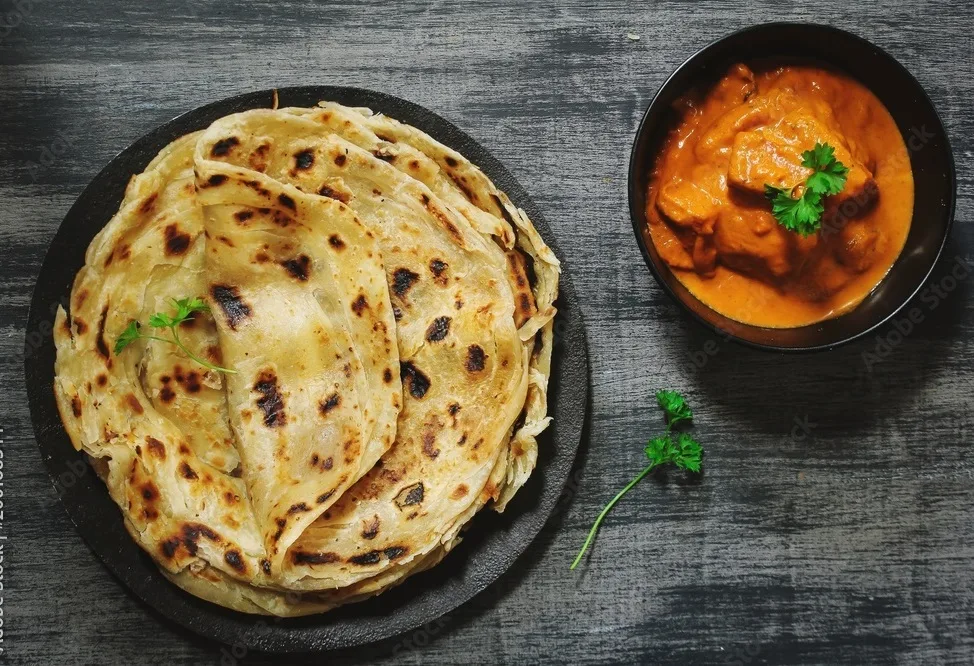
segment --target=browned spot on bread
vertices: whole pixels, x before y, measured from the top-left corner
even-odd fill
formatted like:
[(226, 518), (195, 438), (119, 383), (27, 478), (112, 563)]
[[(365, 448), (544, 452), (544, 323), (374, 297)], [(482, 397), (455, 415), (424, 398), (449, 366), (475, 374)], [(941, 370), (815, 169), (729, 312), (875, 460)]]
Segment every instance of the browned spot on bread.
[(345, 248), (345, 244), (339, 235), (335, 234), (330, 235), (328, 240), (331, 247), (335, 248), (337, 250), (341, 250)]
[(470, 372), (479, 372), (484, 369), (487, 356), (481, 346), (475, 344), (468, 347), (465, 365), (466, 369)]
[(341, 397), (337, 392), (332, 394), (325, 399), (319, 402), (319, 411), (323, 417), (325, 416), (331, 411), (339, 406), (341, 402)]
[(288, 195), (284, 193), (280, 193), (278, 197), (278, 201), (280, 204), (293, 211), (296, 211), (296, 204), (293, 198)]
[(368, 540), (374, 539), (378, 535), (380, 524), (380, 517), (376, 514), (369, 520), (363, 520), (363, 530), (361, 534), (362, 537)]
[(397, 155), (392, 152), (380, 147), (372, 151), (372, 154), (378, 159), (387, 162), (392, 162), (396, 159)]
[(311, 264), (311, 258), (303, 254), (296, 258), (285, 260), (280, 263), (291, 276), (300, 281), (308, 281)]
[(141, 487), (141, 494), (143, 499), (148, 502), (152, 502), (160, 496), (157, 488), (152, 481), (146, 481)]
[(197, 324), (199, 313), (195, 312), (189, 314), (186, 319), (181, 322), (180, 325), (181, 328), (190, 329), (194, 328)]
[(222, 310), (231, 329), (236, 330), (238, 325), (253, 313), (249, 305), (243, 301), (237, 287), (226, 285), (212, 285), (210, 291), (212, 296)]
[(436, 433), (430, 429), (426, 429), (423, 433), (422, 437), (423, 441), (422, 449), (424, 454), (431, 459), (435, 459), (439, 455), (440, 451), (435, 445)]
[(196, 370), (192, 370), (185, 374), (181, 365), (176, 365), (173, 370), (176, 382), (188, 393), (198, 393), (202, 389), (201, 376)]
[(403, 556), (408, 550), (405, 546), (391, 546), (383, 550), (384, 555), (390, 560), (395, 560)]
[(265, 574), (269, 575), (271, 572), (271, 563), (265, 559), (261, 559), (261, 568)]
[(266, 369), (259, 374), (252, 390), (260, 395), (255, 402), (264, 415), (263, 422), (268, 427), (282, 427), (286, 422), (284, 399), (280, 391), (276, 374), (272, 370)]
[(189, 464), (184, 461), (182, 461), (179, 466), (179, 472), (184, 479), (191, 480), (195, 480), (199, 478), (197, 473), (195, 471)]
[(224, 494), (224, 498), (225, 502), (229, 505), (233, 505), (239, 501), (239, 496), (231, 491), (226, 491)]
[(322, 464), (322, 465), (325, 470), (329, 470), (332, 469), (333, 465), (333, 458), (331, 457), (327, 457)]
[[(80, 336), (86, 334), (88, 327), (85, 321), (79, 317), (74, 317), (72, 320), (75, 326), (76, 333)], [(68, 325), (68, 320), (66, 319), (64, 324)], [(70, 325), (68, 328), (70, 334)]]
[(141, 214), (146, 215), (152, 212), (154, 208), (155, 203), (158, 197), (158, 193), (153, 193), (145, 199), (139, 209)]
[(206, 538), (211, 541), (218, 542), (221, 540), (218, 534), (205, 525), (196, 523), (185, 523), (182, 528), (182, 539), (183, 543), (190, 555), (196, 556), (198, 548), (198, 542), (201, 536)]
[(350, 196), (346, 193), (333, 188), (327, 184), (323, 184), (318, 190), (318, 194), (341, 202), (347, 204), (350, 200)]
[(229, 247), (235, 247), (235, 246), (231, 239), (224, 235), (221, 235), (217, 237), (217, 241), (218, 240)]
[(434, 277), (434, 282), (442, 286), (446, 286), (448, 283), (448, 276), (445, 274), (448, 268), (448, 264), (440, 259), (434, 258), (429, 262), (429, 268)]
[(251, 210), (243, 210), (237, 211), (234, 215), (235, 219), (239, 222), (245, 222), (249, 220), (254, 216), (254, 212)]
[(462, 447), (466, 442), (468, 437), (467, 433), (464, 433), (459, 440), (458, 439), (457, 445)]
[(137, 397), (132, 393), (128, 393), (125, 397), (125, 403), (131, 410), (137, 414), (144, 414), (144, 409), (141, 404)]
[(160, 550), (166, 559), (172, 559), (178, 550), (182, 542), (181, 538), (178, 536), (173, 536), (163, 541), (160, 545)]
[(451, 494), (451, 498), (455, 500), (459, 500), (468, 494), (469, 488), (464, 484), (459, 484)]
[(293, 505), (288, 509), (287, 513), (290, 515), (303, 512), (307, 512), (311, 510), (306, 503), (302, 502)]
[(381, 559), (380, 551), (374, 550), (359, 555), (353, 556), (348, 558), (347, 562), (361, 566), (365, 566), (377, 564)]
[(170, 403), (176, 398), (175, 393), (171, 387), (167, 386), (163, 386), (159, 394), (160, 399), (165, 403)]
[(385, 383), (391, 383), (393, 379), (393, 375), (390, 368), (385, 368), (383, 372), (383, 379)]
[[(259, 195), (268, 199), (272, 194), (260, 183), (260, 181), (255, 179), (255, 180), (244, 181), (244, 185), (245, 185), (253, 190)], [(266, 214), (267, 209), (259, 209), (260, 213)]]
[(393, 280), (392, 289), (396, 296), (403, 298), (418, 280), (420, 276), (416, 273), (407, 268), (402, 267), (396, 269), (393, 274)]
[(400, 368), (401, 380), (408, 390), (411, 396), (417, 399), (422, 399), (428, 391), (431, 385), (430, 379), (410, 361), (401, 362)]
[[(335, 491), (331, 490), (321, 494), (316, 499), (316, 503), (321, 504), (325, 502), (333, 495)], [(332, 460), (331, 458), (327, 458), (326, 463), (326, 469), (330, 469), (330, 465), (327, 465), (328, 462)]]
[(267, 263), (270, 259), (269, 255), (263, 251), (258, 251), (254, 257), (254, 261), (259, 264)]
[(159, 440), (151, 436), (146, 436), (146, 441), (149, 453), (157, 457), (163, 461), (166, 457), (166, 449), (164, 444)]
[(340, 556), (332, 552), (323, 552), (313, 553), (302, 551), (294, 551), (292, 555), (292, 560), (294, 564), (299, 565), (305, 564), (307, 565), (328, 564), (336, 562), (340, 560)]
[(420, 164), (418, 160), (413, 159), (412, 161), (411, 159), (408, 165), (409, 169), (414, 170), (418, 170), (420, 166)]
[(459, 177), (449, 171), (448, 174), (456, 186), (462, 193), (467, 200), (473, 203), (478, 203), (478, 199), (477, 194), (468, 187), (465, 180), (462, 176)]
[(71, 399), (72, 414), (77, 418), (80, 418), (82, 415), (82, 404), (79, 395), (74, 395)]
[(352, 304), (351, 307), (352, 311), (358, 316), (361, 317), (365, 309), (368, 308), (368, 303), (366, 298), (363, 293), (359, 295)]
[(283, 228), (291, 225), (294, 220), (287, 214), (285, 212), (278, 210), (273, 210), (271, 213), (271, 221), (276, 225)]
[(74, 309), (80, 309), (83, 305), (89, 295), (89, 291), (86, 289), (80, 289), (75, 295), (75, 302)]
[(203, 187), (213, 187), (221, 185), (228, 180), (228, 176), (221, 174), (212, 174), (207, 180)]
[(96, 378), (96, 384), (100, 387), (104, 387), (107, 383), (108, 379), (107, 375), (103, 373), (99, 373)]
[(304, 149), (294, 155), (295, 167), (296, 170), (306, 170), (312, 167), (314, 163), (314, 151), (311, 149)]
[(342, 167), (346, 163), (347, 159), (346, 155), (344, 153), (340, 153), (334, 157), (334, 161), (337, 166)]
[(232, 136), (220, 140), (214, 143), (210, 153), (212, 157), (222, 157), (228, 155), (232, 149), (234, 147), (240, 144), (240, 140), (236, 137)]
[(442, 316), (433, 320), (426, 332), (426, 340), (429, 342), (438, 342), (444, 340), (449, 333), (450, 329), (451, 318), (446, 316)]
[(288, 521), (284, 518), (277, 518), (275, 521), (277, 528), (276, 532), (272, 536), (271, 541), (276, 542), (280, 539), (285, 529)]
[(107, 317), (109, 309), (109, 304), (106, 303), (102, 310), (99, 321), (98, 332), (96, 340), (96, 347), (98, 352), (103, 358), (108, 359), (110, 358), (109, 348), (105, 339), (105, 330)]
[(394, 501), (400, 509), (422, 503), (424, 499), (425, 489), (422, 482), (418, 482), (404, 488), (399, 492)]
[(448, 166), (452, 168), (456, 168), (459, 164), (457, 160), (451, 156), (447, 155), (444, 160)]
[(235, 550), (228, 550), (224, 556), (226, 563), (237, 572), (242, 574), (246, 572), (246, 566), (239, 551)]

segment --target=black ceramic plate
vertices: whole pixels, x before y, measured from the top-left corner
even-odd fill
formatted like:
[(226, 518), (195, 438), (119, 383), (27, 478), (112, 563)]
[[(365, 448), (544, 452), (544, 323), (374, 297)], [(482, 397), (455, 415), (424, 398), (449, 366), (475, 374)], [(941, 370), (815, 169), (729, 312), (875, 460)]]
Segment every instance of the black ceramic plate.
[[(407, 632), (457, 608), (502, 575), (527, 548), (554, 509), (570, 471), (580, 442), (588, 395), (588, 364), (585, 337), (575, 290), (563, 266), (549, 399), (553, 423), (540, 439), (538, 468), (503, 515), (484, 510), (474, 519), (462, 543), (438, 566), (375, 598), (321, 615), (285, 620), (245, 615), (200, 600), (171, 585), (125, 531), (120, 513), (102, 483), (72, 447), (58, 415), (52, 390), (55, 352), (51, 332), (54, 312), (59, 303), (67, 303), (73, 278), (83, 264), (86, 246), (117, 210), (130, 175), (141, 172), (158, 151), (179, 136), (203, 128), (226, 114), (273, 105), (273, 90), (229, 98), (189, 112), (156, 129), (119, 154), (94, 179), (67, 214), (47, 253), (33, 296), (29, 315), (25, 370), (31, 414), (38, 445), (64, 507), (83, 538), (113, 574), (138, 597), (177, 624), (238, 649), (280, 652), (313, 652), (359, 645)], [(364, 106), (418, 127), (479, 165), (501, 190), (529, 214), (545, 241), (558, 253), (557, 246), (544, 219), (514, 178), (483, 147), (450, 123), (418, 105), (381, 93), (345, 87), (305, 87), (278, 89), (280, 106), (311, 106), (323, 99), (355, 107)]]

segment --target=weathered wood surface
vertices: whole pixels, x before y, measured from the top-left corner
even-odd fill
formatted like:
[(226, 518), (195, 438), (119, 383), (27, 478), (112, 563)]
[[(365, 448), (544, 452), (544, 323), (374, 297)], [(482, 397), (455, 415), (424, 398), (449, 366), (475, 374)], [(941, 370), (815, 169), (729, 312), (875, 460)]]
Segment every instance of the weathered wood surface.
[[(971, 663), (974, 659), (974, 323), (970, 281), (964, 281), (934, 308), (921, 303), (927, 319), (869, 371), (861, 359), (876, 337), (823, 356), (778, 357), (725, 344), (699, 368), (694, 362), (710, 337), (679, 313), (646, 271), (632, 236), (624, 191), (630, 143), (640, 115), (665, 77), (686, 57), (715, 38), (757, 20), (821, 20), (858, 32), (890, 51), (914, 72), (940, 108), (954, 146), (959, 175), (958, 221), (938, 277), (960, 256), (974, 262), (974, 110), (974, 7), (969, 3), (822, 0), (789, 8), (773, 2), (577, 2), (559, 4), (437, 1), (383, 6), (269, 0), (245, 2), (0, 1), (0, 170), (0, 248), (0, 364), (4, 475), (3, 646), (11, 663), (232, 663), (229, 652), (177, 630), (127, 595), (82, 543), (59, 506), (32, 439), (19, 357), (30, 294), (47, 245), (66, 211), (84, 186), (118, 150), (168, 118), (217, 98), (255, 89), (304, 84), (346, 84), (386, 91), (428, 106), (465, 129), (506, 164), (547, 214), (582, 299), (593, 367), (591, 421), (567, 510), (556, 516), (512, 572), (443, 622), (382, 645), (342, 655), (350, 661), (427, 664), (484, 663)], [(648, 396), (663, 385), (687, 391), (697, 411), (695, 432), (707, 445), (706, 473), (699, 484), (648, 479), (608, 519), (589, 561), (574, 574), (567, 568), (594, 514), (642, 466), (642, 444), (661, 422)], [(263, 663), (262, 656), (236, 654), (236, 663)]]

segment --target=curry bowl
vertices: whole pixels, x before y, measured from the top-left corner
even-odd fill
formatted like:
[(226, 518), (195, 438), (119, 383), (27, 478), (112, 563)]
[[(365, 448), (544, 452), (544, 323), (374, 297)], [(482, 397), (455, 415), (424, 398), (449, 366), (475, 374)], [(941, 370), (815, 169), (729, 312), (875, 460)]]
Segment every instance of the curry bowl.
[[(663, 289), (696, 320), (723, 337), (757, 348), (786, 352), (827, 350), (867, 334), (893, 317), (923, 287), (939, 258), (948, 237), (954, 213), (956, 193), (954, 161), (945, 128), (932, 103), (917, 80), (890, 55), (861, 37), (826, 25), (772, 23), (751, 27), (720, 39), (691, 56), (668, 79), (653, 98), (637, 130), (629, 165), (628, 198), (635, 236), (648, 267)], [(838, 316), (802, 325), (776, 328), (738, 321), (715, 310), (695, 295), (662, 257), (650, 234), (650, 186), (657, 187), (653, 177), (657, 158), (667, 147), (669, 137), (683, 120), (679, 109), (690, 92), (715, 84), (736, 63), (787, 63), (801, 62), (851, 78), (872, 93), (886, 110), (902, 137), (913, 181), (912, 220), (902, 228), (905, 239), (898, 255), (890, 253), (892, 265), (859, 303)], [(887, 195), (886, 207), (891, 208), (894, 197)]]

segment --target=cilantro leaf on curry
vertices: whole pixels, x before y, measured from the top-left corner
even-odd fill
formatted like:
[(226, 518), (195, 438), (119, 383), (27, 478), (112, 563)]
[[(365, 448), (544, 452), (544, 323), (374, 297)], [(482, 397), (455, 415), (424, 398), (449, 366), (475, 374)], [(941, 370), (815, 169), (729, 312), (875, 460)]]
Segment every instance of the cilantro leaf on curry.
[(814, 170), (801, 188), (802, 192), (798, 198), (793, 197), (793, 192), (769, 185), (765, 185), (765, 195), (772, 205), (772, 214), (779, 223), (787, 229), (805, 236), (813, 234), (819, 230), (824, 209), (823, 197), (840, 193), (845, 185), (849, 169), (835, 158), (833, 146), (817, 142), (813, 148), (802, 153), (802, 165)]
[(570, 567), (571, 571), (576, 568), (591, 544), (603, 520), (619, 500), (653, 470), (662, 465), (671, 464), (682, 470), (699, 473), (701, 468), (703, 448), (689, 433), (683, 431), (674, 433), (673, 426), (681, 422), (688, 422), (692, 420), (692, 410), (682, 395), (675, 391), (661, 390), (656, 393), (656, 399), (665, 416), (666, 426), (664, 433), (651, 439), (643, 450), (650, 463), (606, 505), (595, 520), (581, 549)]

